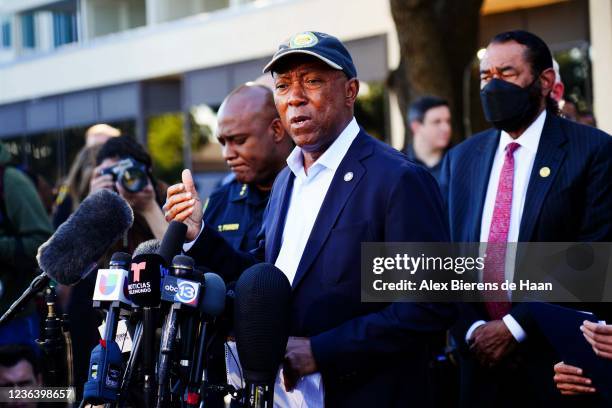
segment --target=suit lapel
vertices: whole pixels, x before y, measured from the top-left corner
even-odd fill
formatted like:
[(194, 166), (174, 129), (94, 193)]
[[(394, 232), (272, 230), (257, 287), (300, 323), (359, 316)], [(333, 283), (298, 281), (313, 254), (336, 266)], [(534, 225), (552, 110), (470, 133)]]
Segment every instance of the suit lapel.
[[(279, 190), (277, 194), (273, 193), (270, 204), (269, 212), (272, 216), (268, 216), (268, 219), (273, 220), (269, 233), (266, 230), (266, 261), (274, 264), (280, 250), (281, 240), (286, 218), (287, 211), (293, 187), (294, 175), (287, 166), (286, 170), (280, 173), (278, 182)], [(273, 216), (274, 213), (279, 216)]]
[[(529, 181), (524, 206), (519, 233), (519, 242), (526, 242), (532, 240), (532, 235), (536, 222), (538, 218), (545, 198), (550, 188), (558, 173), (565, 156), (565, 150), (560, 146), (567, 140), (560, 127), (559, 119), (555, 115), (547, 114), (546, 122), (543, 129)], [(545, 176), (540, 176), (540, 170), (545, 167), (549, 167), (549, 175)]]
[[(292, 286), (295, 289), (316, 258), (334, 226), (339, 215), (347, 203), (352, 192), (367, 171), (360, 161), (371, 154), (374, 149), (370, 139), (364, 132), (360, 131), (336, 171), (318, 214), (298, 267)], [(345, 175), (350, 172), (353, 174), (352, 179), (345, 181)]]
[(490, 174), (496, 151), (498, 147), (500, 135), (500, 131), (493, 129), (484, 138), (484, 143), (480, 144), (475, 150), (476, 154), (474, 158), (475, 165), (471, 167), (472, 171), (470, 179), (473, 180), (472, 187), (474, 192), (475, 202), (471, 207), (471, 215), (468, 219), (473, 223), (469, 229), (471, 235), (467, 238), (469, 242), (480, 242), (480, 234), (482, 214), (487, 191)]

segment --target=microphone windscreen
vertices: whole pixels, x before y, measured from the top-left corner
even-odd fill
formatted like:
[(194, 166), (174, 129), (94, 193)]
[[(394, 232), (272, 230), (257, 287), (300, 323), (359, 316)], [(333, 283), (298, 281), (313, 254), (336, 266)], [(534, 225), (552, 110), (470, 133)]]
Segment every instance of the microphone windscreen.
[(237, 281), (235, 289), (235, 302), (234, 319), (236, 343), (245, 378), (248, 383), (261, 384), (269, 384), (274, 382), (279, 366), (284, 358), (288, 337), (291, 288), (290, 284), (283, 272), (270, 263), (259, 263), (245, 270)]
[(204, 295), (200, 302), (200, 311), (206, 315), (213, 317), (217, 317), (224, 311), (226, 295), (226, 286), (222, 278), (215, 273), (209, 272), (204, 274)]
[(138, 306), (143, 307), (155, 307), (159, 305), (161, 296), (160, 289), (162, 277), (167, 273), (167, 267), (163, 258), (157, 254), (144, 254), (133, 257), (131, 266), (128, 277), (128, 293), (133, 303)]
[(133, 256), (145, 254), (154, 254), (158, 253), (161, 246), (161, 241), (158, 239), (150, 239), (152, 240), (145, 241), (139, 244), (134, 251)]
[(88, 196), (77, 209), (38, 250), (37, 259), (39, 265), (42, 270), (59, 283), (67, 285), (73, 284), (79, 281), (84, 273), (91, 271), (95, 264), (114, 243), (131, 227), (134, 218), (132, 210), (126, 201), (119, 195), (107, 189), (102, 189)]
[(177, 221), (171, 221), (165, 233), (161, 242), (161, 246), (158, 252), (165, 260), (166, 264), (170, 264), (174, 256), (181, 253), (182, 248), (187, 230), (187, 225)]

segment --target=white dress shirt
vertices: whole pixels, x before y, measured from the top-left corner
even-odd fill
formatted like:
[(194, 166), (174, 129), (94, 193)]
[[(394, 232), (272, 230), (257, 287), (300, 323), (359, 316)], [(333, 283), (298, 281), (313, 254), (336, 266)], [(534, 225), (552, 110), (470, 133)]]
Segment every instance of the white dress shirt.
[[(325, 152), (305, 172), (303, 164), (303, 154), (301, 149), (296, 146), (287, 159), (288, 166), (295, 176), (294, 182), (286, 217), (279, 254), (274, 265), (284, 272), (292, 284), (294, 279), (301, 259), (317, 217), (336, 171), (360, 130), (354, 117), (339, 136)], [(314, 373), (300, 379), (295, 390), (287, 393), (278, 377), (275, 387), (275, 406), (306, 407), (324, 407), (324, 392), (320, 373)]]
[[(514, 171), (511, 214), (507, 242), (516, 243), (518, 239), (522, 215), (529, 182), (546, 117), (545, 109), (530, 126), (517, 139), (513, 139), (507, 132), (502, 131), (491, 169), (481, 220), (480, 242), (488, 242), (489, 231), (492, 219), (500, 176), (505, 156), (505, 150), (507, 145), (514, 142), (521, 145), (514, 153)], [(509, 314), (503, 317), (504, 322), (516, 340), (520, 342), (526, 338), (526, 333), (514, 318)], [(512, 281), (514, 274), (515, 248), (509, 248), (506, 254), (505, 271), (505, 279)], [(466, 340), (470, 339), (475, 329), (486, 322), (481, 320), (476, 322), (471, 326), (466, 334)]]
[(303, 165), (303, 158), (301, 149), (296, 146), (287, 159), (287, 164), (295, 177), (283, 231), (280, 251), (274, 265), (282, 270), (292, 283), (305, 248), (322, 204), (337, 169), (359, 131), (359, 126), (354, 118), (334, 142), (316, 161), (306, 172)]

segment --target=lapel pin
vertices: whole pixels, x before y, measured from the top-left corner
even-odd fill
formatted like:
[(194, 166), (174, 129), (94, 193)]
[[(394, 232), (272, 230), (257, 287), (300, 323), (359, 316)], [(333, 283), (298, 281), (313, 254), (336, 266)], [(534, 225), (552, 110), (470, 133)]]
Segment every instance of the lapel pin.
[(351, 172), (347, 172), (344, 176), (344, 181), (348, 182), (352, 180), (353, 178), (353, 173)]
[(540, 169), (539, 174), (541, 177), (545, 178), (549, 176), (551, 172), (550, 168), (546, 166), (545, 166)]

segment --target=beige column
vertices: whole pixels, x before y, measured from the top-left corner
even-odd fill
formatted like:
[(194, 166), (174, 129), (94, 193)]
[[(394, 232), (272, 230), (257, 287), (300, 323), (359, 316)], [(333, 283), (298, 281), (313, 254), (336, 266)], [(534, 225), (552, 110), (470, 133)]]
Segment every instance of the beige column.
[(593, 88), (594, 98), (594, 113), (598, 123), (598, 127), (608, 133), (612, 134), (612, 0), (589, 0), (590, 28), (592, 59)]

